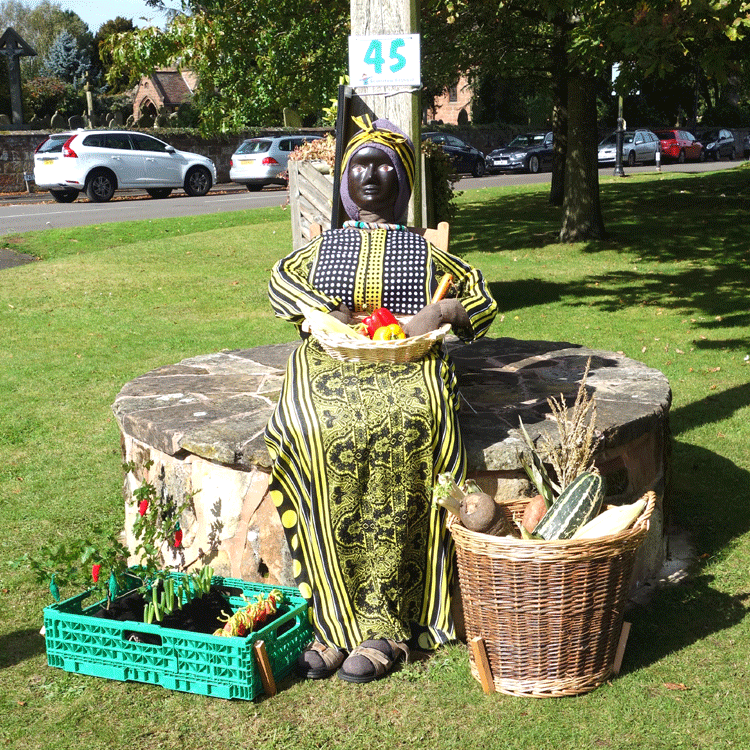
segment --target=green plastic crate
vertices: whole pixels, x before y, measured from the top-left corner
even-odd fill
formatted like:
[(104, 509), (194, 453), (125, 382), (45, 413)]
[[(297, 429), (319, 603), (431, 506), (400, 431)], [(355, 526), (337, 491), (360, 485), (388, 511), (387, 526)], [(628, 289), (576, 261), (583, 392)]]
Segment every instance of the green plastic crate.
[[(242, 595), (250, 597), (277, 588), (285, 594), (289, 611), (260, 630), (245, 637), (222, 637), (167, 628), (141, 622), (108, 620), (88, 614), (100, 608), (102, 601), (83, 609), (84, 602), (93, 592), (88, 591), (44, 608), (44, 621), (48, 665), (71, 672), (123, 681), (134, 681), (160, 685), (169, 689), (222, 698), (252, 700), (263, 690), (252, 644), (263, 639), (275, 680), (279, 680), (289, 673), (298, 655), (313, 637), (307, 614), (307, 605), (296, 588), (251, 583), (215, 575), (211, 584), (227, 591), (240, 593), (228, 597), (234, 611), (244, 605)], [(162, 640), (159, 645), (132, 640), (144, 635)]]

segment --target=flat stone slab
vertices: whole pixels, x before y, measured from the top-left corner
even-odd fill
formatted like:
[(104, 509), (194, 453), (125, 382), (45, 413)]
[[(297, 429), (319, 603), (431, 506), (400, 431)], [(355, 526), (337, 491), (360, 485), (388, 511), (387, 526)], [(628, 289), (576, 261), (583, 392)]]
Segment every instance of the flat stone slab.
[[(671, 401), (670, 383), (661, 372), (617, 353), (593, 350), (567, 342), (525, 341), (507, 338), (484, 338), (468, 346), (451, 337), (445, 343), (456, 365), (461, 397), (460, 423), (469, 456), (469, 471), (516, 471), (520, 468), (519, 455), (524, 445), (518, 429), (520, 417), (534, 440), (544, 431), (554, 440), (558, 431), (546, 399), (562, 395), (570, 407), (574, 401), (589, 356), (592, 361), (587, 383), (597, 404), (597, 426), (604, 436), (604, 449), (631, 442), (665, 423)], [(271, 461), (262, 435), (280, 392), (287, 360), (298, 342), (294, 342), (202, 355), (154, 370), (125, 384), (112, 407), (124, 433), (173, 457), (190, 454), (243, 470), (270, 469)]]

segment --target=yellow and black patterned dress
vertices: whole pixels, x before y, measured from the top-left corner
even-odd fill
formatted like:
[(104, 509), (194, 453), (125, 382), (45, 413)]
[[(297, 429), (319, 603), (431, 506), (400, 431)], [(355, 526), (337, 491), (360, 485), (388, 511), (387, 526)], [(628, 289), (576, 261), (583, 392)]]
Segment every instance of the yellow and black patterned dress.
[[(349, 650), (369, 638), (386, 637), (431, 648), (454, 637), (449, 598), (453, 571), (453, 549), (442, 510), (432, 506), (432, 484), (438, 473), (450, 472), (459, 480), (465, 475), (465, 455), (456, 414), (458, 403), (454, 367), (439, 346), (418, 362), (399, 364), (341, 362), (330, 357), (313, 338), (305, 338), (290, 358), (280, 399), (266, 430), (266, 440), (273, 462), (270, 489), (291, 550), (297, 584), (309, 603), (311, 620), (319, 641)], [(300, 325), (303, 319), (296, 302), (331, 311), (343, 302), (354, 312), (383, 306), (397, 314), (415, 314), (429, 301), (443, 273), (451, 273), (473, 329), (456, 333), (467, 341), (486, 333), (497, 309), (480, 273), (458, 258), (435, 248), (414, 232), (389, 228), (367, 229), (348, 228), (329, 231), (276, 263), (268, 290), (276, 315)]]

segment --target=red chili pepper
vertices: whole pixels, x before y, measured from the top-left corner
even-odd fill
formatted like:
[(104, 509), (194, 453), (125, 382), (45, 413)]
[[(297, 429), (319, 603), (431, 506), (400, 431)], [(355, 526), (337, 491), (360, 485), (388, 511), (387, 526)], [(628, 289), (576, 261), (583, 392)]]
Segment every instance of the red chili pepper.
[(144, 516), (147, 511), (149, 503), (148, 499), (144, 499), (139, 503), (139, 507), (138, 509), (140, 516)]
[(92, 567), (92, 576), (94, 583), (97, 583), (99, 579), (101, 564), (93, 564)]
[(183, 538), (183, 534), (182, 530), (178, 528), (175, 532), (174, 539), (174, 545), (172, 545), (176, 548), (180, 547)]
[(391, 325), (398, 325), (398, 322), (394, 316), (386, 308), (382, 307), (375, 310), (371, 315), (364, 319), (363, 323), (367, 326), (368, 334), (371, 339), (378, 328), (379, 328)]

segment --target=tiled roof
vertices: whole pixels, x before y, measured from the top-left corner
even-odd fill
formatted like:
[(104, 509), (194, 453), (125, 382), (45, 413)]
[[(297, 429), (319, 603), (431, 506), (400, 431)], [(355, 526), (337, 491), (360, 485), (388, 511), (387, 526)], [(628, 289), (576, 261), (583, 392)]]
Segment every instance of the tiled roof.
[(186, 77), (181, 72), (174, 70), (156, 70), (150, 77), (154, 85), (164, 104), (169, 107), (175, 107), (192, 98), (192, 90), (186, 81)]

